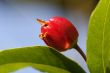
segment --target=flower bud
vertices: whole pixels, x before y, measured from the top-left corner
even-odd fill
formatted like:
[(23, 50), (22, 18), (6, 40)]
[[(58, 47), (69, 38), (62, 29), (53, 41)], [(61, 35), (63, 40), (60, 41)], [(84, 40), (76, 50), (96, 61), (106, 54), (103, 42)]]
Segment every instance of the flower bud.
[(36, 20), (42, 24), (41, 29), (41, 34), (39, 35), (41, 39), (43, 39), (45, 43), (49, 46), (54, 48), (59, 51), (64, 51), (74, 47), (77, 43), (78, 36), (78, 32), (75, 27), (70, 21), (65, 18), (57, 16), (55, 17), (53, 17), (48, 20), (49, 21), (44, 21), (40, 19), (38, 19)]

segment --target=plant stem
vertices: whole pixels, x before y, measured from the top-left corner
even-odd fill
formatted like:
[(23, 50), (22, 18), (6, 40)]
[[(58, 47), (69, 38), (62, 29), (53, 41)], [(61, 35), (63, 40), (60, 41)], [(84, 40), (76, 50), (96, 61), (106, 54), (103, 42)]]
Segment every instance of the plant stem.
[(74, 48), (78, 51), (85, 61), (86, 61), (86, 56), (79, 46), (76, 44), (76, 46)]

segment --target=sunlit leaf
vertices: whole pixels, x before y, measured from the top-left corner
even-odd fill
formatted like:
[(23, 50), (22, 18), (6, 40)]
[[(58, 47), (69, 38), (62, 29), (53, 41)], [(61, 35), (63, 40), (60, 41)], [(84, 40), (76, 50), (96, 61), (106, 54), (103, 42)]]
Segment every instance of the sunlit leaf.
[(61, 54), (55, 50), (49, 47), (41, 46), (33, 46), (35, 47), (30, 47), (18, 48), (14, 49), (6, 50), (0, 52), (0, 65), (3, 65), (13, 63), (33, 63), (38, 64), (47, 65), (58, 68), (64, 69), (72, 73), (85, 73), (85, 71), (75, 62), (69, 59)]
[(88, 36), (87, 43), (87, 63), (91, 73), (110, 73), (110, 0), (100, 0), (99, 4), (98, 5), (92, 14), (90, 19), (89, 26)]

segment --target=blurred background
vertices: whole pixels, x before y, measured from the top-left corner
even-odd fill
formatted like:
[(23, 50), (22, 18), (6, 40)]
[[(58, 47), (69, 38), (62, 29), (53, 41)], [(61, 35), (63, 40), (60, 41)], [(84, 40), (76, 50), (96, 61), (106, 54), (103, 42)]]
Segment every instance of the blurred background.
[[(91, 13), (95, 7), (98, 2), (98, 0), (0, 0), (0, 50), (3, 50), (8, 48), (12, 48), (28, 46), (45, 45), (45, 43), (39, 38), (40, 28), (40, 24), (36, 22), (36, 19), (39, 18), (44, 20), (48, 20), (50, 18), (54, 16), (60, 16), (68, 18), (76, 27), (78, 29), (79, 35), (78, 43), (80, 47), (81, 47), (85, 54), (86, 54), (86, 47), (87, 31), (89, 18)], [(68, 57), (80, 64), (87, 73), (89, 73), (88, 69), (87, 68), (86, 64), (82, 58), (78, 53), (78, 52), (73, 49), (61, 53)], [(21, 69), (12, 73), (43, 73), (41, 72), (36, 70), (30, 67), (26, 67), (28, 68)]]

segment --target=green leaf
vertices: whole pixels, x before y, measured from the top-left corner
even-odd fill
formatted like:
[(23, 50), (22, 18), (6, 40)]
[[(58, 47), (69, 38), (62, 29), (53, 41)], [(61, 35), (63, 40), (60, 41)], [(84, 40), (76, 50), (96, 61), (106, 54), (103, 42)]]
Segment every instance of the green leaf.
[(63, 69), (68, 71), (72, 73), (85, 73), (85, 71), (75, 62), (69, 59), (61, 54), (55, 50), (49, 47), (41, 46), (33, 46), (35, 47), (30, 47), (18, 48), (14, 49), (6, 50), (0, 52), (0, 65), (3, 65), (13, 63), (33, 63), (38, 64), (47, 65)]
[(92, 14), (90, 19), (88, 32), (87, 47), (87, 63), (91, 73), (110, 73), (110, 0), (100, 0), (100, 1), (97, 6), (93, 13)]
[(29, 67), (31, 67), (35, 69), (39, 70), (43, 72), (54, 73), (70, 73), (70, 72), (63, 69), (54, 67), (47, 65), (38, 64), (32, 63), (11, 63), (9, 64), (1, 65), (0, 68), (0, 72), (3, 73), (16, 72), (18, 70), (23, 69)]

